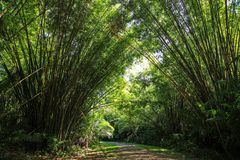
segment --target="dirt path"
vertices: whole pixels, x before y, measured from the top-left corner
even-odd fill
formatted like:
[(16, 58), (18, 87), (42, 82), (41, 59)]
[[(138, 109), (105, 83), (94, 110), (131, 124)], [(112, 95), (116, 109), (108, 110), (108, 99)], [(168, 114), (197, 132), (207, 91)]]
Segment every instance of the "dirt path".
[(98, 151), (90, 151), (88, 152), (86, 157), (85, 160), (176, 160), (178, 159), (171, 156), (162, 155), (157, 153), (154, 153), (138, 147), (133, 144), (126, 144), (122, 143), (112, 142), (113, 143), (118, 146), (119, 146), (119, 148), (111, 152), (106, 153)]

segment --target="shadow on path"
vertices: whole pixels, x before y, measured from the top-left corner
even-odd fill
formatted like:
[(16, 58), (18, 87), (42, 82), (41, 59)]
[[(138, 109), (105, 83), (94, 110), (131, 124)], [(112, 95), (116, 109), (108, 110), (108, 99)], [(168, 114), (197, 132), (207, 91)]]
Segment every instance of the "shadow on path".
[(118, 146), (120, 147), (112, 152), (104, 153), (105, 152), (91, 150), (87, 152), (87, 154), (86, 158), (83, 159), (87, 160), (177, 160), (177, 158), (176, 157), (163, 155), (156, 153), (151, 152), (146, 150), (147, 149), (142, 149), (133, 144), (129, 144), (114, 142), (110, 142), (113, 144)]

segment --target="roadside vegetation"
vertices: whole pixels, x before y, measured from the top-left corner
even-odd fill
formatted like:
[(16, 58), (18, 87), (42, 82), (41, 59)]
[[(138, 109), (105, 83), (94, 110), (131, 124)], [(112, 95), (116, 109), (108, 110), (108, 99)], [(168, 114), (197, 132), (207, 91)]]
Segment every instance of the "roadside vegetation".
[[(97, 144), (102, 140), (138, 143), (138, 144), (159, 146), (160, 148), (145, 147), (145, 149), (165, 152), (169, 155), (172, 149), (199, 157), (204, 153), (208, 155), (208, 159), (220, 158), (225, 159), (239, 159), (240, 139), (240, 0), (234, 0), (77, 0), (1, 0), (0, 5), (0, 159), (24, 154), (54, 157), (81, 156), (86, 149)], [(105, 143), (100, 145), (104, 152), (113, 152), (119, 147), (109, 143)], [(161, 151), (161, 148), (169, 148), (170, 150)]]

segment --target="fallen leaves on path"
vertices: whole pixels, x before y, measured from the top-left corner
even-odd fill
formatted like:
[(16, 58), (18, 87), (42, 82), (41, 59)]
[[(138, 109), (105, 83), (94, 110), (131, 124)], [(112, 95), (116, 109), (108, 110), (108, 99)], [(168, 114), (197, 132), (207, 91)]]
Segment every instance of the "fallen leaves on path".
[(115, 151), (108, 153), (97, 151), (92, 150), (87, 153), (86, 158), (83, 159), (85, 160), (176, 160), (176, 158), (169, 156), (159, 154), (147, 151), (148, 150), (137, 148), (136, 146), (132, 145), (122, 145), (124, 146), (120, 146), (120, 148)]

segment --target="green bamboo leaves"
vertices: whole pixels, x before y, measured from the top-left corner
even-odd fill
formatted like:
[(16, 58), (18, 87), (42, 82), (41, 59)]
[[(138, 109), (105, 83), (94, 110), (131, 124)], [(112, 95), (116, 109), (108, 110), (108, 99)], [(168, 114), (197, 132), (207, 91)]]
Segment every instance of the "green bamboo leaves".
[(24, 126), (27, 131), (44, 132), (48, 134), (57, 136), (61, 139), (67, 139), (73, 137), (73, 131), (77, 130), (84, 117), (91, 110), (96, 92), (102, 85), (110, 75), (124, 67), (127, 53), (126, 47), (130, 42), (125, 35), (120, 38), (116, 36), (122, 29), (116, 30), (113, 36), (111, 25), (116, 17), (122, 16), (119, 13), (120, 5), (113, 6), (107, 1), (82, 1), (78, 0), (48, 1), (43, 0), (39, 1), (25, 1), (23, 0), (18, 2), (17, 6), (13, 10), (15, 17), (13, 18), (10, 13), (4, 16), (5, 23), (3, 25), (1, 36), (1, 44), (3, 47), (0, 54), (1, 58), (1, 63), (7, 76), (11, 81), (12, 85), (8, 91), (12, 93), (17, 102), (23, 117), (22, 121), (27, 125)]
[[(203, 127), (199, 127), (199, 131), (205, 128), (206, 132), (206, 137), (212, 137), (218, 133), (216, 140), (222, 144), (225, 150), (227, 141), (223, 140), (222, 132), (225, 130), (232, 130), (231, 125), (226, 122), (231, 111), (236, 107), (235, 102), (239, 93), (239, 80), (240, 76), (239, 59), (240, 49), (239, 45), (240, 35), (239, 6), (235, 1), (221, 0), (174, 0), (172, 1), (165, 0), (161, 1), (144, 1), (140, 2), (141, 10), (135, 10), (146, 22), (145, 26), (152, 34), (155, 39), (159, 44), (160, 51), (163, 55), (163, 62), (175, 64), (169, 68), (167, 73), (163, 70), (161, 61), (157, 63), (159, 70), (168, 76), (176, 87), (185, 98), (191, 104), (193, 113), (197, 115), (198, 119)], [(206, 119), (211, 118), (212, 115), (208, 114), (209, 109), (218, 111), (215, 115), (222, 118), (215, 119), (214, 125), (206, 123)], [(179, 73), (189, 84), (181, 83), (178, 78), (176, 79), (174, 74)], [(212, 133), (208, 133), (208, 128), (215, 125), (216, 129)], [(229, 114), (220, 114), (224, 112)], [(240, 137), (234, 137), (236, 140)], [(227, 137), (231, 135), (223, 135)], [(148, 3), (152, 4), (150, 7)], [(219, 127), (221, 125), (224, 127)]]
[(168, 30), (164, 27), (164, 23), (158, 21), (157, 17), (154, 17), (153, 13), (149, 10), (149, 16), (151, 16), (153, 20), (153, 26), (158, 37), (172, 57), (173, 57), (178, 65), (186, 75), (194, 86), (198, 98), (200, 98), (204, 103), (210, 99), (218, 99), (221, 91), (227, 89), (232, 86), (233, 81), (238, 81), (239, 77), (238, 57), (239, 55), (239, 40), (240, 36), (239, 29), (239, 14), (231, 12), (233, 6), (222, 1), (181, 1), (171, 2), (166, 1), (160, 2), (163, 7), (164, 15), (169, 18), (172, 29)]

